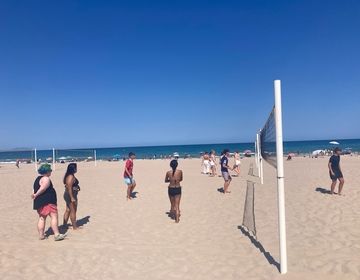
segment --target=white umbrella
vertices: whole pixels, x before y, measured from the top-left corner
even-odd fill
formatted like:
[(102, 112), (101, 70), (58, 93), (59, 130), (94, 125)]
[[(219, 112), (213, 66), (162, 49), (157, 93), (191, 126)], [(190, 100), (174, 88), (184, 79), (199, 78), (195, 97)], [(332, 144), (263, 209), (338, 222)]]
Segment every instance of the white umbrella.
[(339, 142), (334, 141), (330, 141), (332, 142), (329, 142), (329, 144), (335, 145), (339, 145)]

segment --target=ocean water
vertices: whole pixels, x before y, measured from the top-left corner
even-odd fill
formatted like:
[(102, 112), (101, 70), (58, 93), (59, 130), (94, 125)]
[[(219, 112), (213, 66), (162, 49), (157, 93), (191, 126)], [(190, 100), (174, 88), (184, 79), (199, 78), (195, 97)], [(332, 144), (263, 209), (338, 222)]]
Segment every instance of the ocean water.
[[(60, 149), (55, 151), (55, 158), (58, 160), (62, 158), (70, 160), (73, 159), (84, 160), (90, 158), (94, 158), (94, 152), (96, 149), (96, 155), (97, 159), (108, 160), (108, 159), (117, 158), (121, 159), (127, 156), (129, 152), (134, 152), (139, 159), (167, 156), (171, 155), (175, 152), (179, 153), (180, 157), (184, 157), (185, 155), (189, 155), (192, 157), (199, 157), (200, 153), (212, 150), (213, 148), (219, 155), (223, 149), (228, 149), (231, 151), (238, 151), (242, 152), (246, 150), (254, 151), (254, 143), (232, 143), (230, 144), (212, 144), (190, 145), (157, 146), (139, 147), (96, 148), (88, 149), (68, 149), (64, 150)], [(328, 143), (333, 140), (299, 141), (288, 141), (284, 142), (284, 153), (294, 152), (293, 153), (307, 154), (319, 149), (333, 149), (335, 146)], [(0, 162), (13, 162), (19, 159), (33, 161), (35, 156), (34, 150), (27, 150), (23, 151), (15, 150), (10, 151), (0, 151)], [(345, 140), (336, 140), (341, 144), (339, 145), (342, 149), (351, 148), (353, 152), (360, 152), (360, 139), (349, 139)], [(43, 161), (49, 160), (52, 156), (52, 150), (37, 150), (37, 158)]]

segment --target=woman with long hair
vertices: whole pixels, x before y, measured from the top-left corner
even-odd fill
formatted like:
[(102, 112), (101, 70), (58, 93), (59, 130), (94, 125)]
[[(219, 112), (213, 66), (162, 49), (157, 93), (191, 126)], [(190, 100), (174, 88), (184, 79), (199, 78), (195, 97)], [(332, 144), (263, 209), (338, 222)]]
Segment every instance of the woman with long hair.
[(166, 173), (165, 182), (165, 183), (169, 183), (168, 190), (168, 194), (170, 201), (171, 205), (170, 216), (175, 218), (175, 222), (179, 224), (180, 212), (181, 187), (180, 183), (183, 179), (183, 174), (182, 170), (177, 169), (178, 165), (178, 161), (173, 159), (170, 163), (171, 170)]
[(78, 228), (77, 224), (76, 223), (76, 215), (78, 204), (78, 199), (77, 197), (80, 190), (79, 182), (75, 175), (77, 172), (77, 164), (75, 163), (70, 163), (67, 168), (63, 181), (65, 188), (64, 194), (63, 196), (66, 203), (66, 208), (63, 219), (63, 225), (66, 226), (70, 217), (70, 219), (72, 224), (73, 230), (77, 230)]

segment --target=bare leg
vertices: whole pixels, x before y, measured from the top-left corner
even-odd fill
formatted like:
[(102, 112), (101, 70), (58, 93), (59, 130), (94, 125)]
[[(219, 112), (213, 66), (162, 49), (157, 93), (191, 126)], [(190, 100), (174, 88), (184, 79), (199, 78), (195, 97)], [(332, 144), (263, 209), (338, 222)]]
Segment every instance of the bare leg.
[(132, 185), (130, 185), (132, 184), (128, 185), (127, 192), (127, 200), (131, 200), (132, 199), (131, 196), (132, 191), (131, 193)]
[(41, 240), (45, 238), (45, 234), (44, 233), (45, 229), (46, 217), (44, 217), (40, 216), (38, 221), (38, 225), (37, 226), (39, 235), (39, 239), (41, 239)]
[(77, 207), (76, 202), (74, 203), (70, 203), (70, 219), (72, 224), (73, 230), (77, 230), (78, 228), (76, 222), (76, 209)]
[(177, 195), (174, 197), (175, 203), (175, 222), (178, 223), (179, 223), (180, 219), (180, 205), (181, 195)]
[(176, 206), (175, 197), (173, 196), (170, 197), (171, 205), (171, 210), (170, 215), (172, 219), (175, 218), (176, 214)]
[(226, 193), (230, 193), (228, 190), (229, 186), (231, 182), (231, 180), (227, 180), (229, 181), (225, 181), (224, 186), (224, 195)]
[(333, 180), (331, 186), (331, 194), (334, 194), (334, 192), (336, 185), (337, 181), (335, 180)]
[(133, 183), (131, 187), (131, 191), (130, 196), (132, 194), (136, 186), (136, 183)]
[(70, 215), (70, 210), (66, 205), (66, 209), (64, 213), (63, 221), (63, 225), (66, 226), (68, 222)]
[(51, 227), (55, 236), (59, 235), (58, 222), (58, 213), (50, 213), (51, 223)]
[(343, 188), (344, 182), (345, 184), (344, 178), (339, 178), (340, 183), (339, 184), (338, 191), (339, 189), (338, 194), (339, 195), (343, 195), (341, 193)]

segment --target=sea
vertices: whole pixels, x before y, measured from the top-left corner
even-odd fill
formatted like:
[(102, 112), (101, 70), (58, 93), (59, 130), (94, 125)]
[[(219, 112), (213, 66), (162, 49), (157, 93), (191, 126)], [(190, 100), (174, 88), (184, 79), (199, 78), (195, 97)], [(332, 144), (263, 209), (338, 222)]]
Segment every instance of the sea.
[[(119, 160), (127, 157), (129, 152), (135, 152), (137, 159), (157, 159), (167, 157), (174, 153), (178, 153), (180, 157), (198, 157), (203, 153), (214, 149), (218, 155), (223, 149), (228, 149), (232, 152), (236, 151), (243, 152), (247, 150), (254, 152), (254, 143), (228, 143), (226, 144), (208, 144), (186, 145), (153, 146), (137, 147), (123, 147), (101, 148), (88, 148), (84, 149), (80, 148), (72, 149), (55, 149), (55, 157), (57, 161), (86, 160), (92, 160), (96, 157), (99, 160)], [(284, 154), (293, 153), (303, 155), (307, 155), (316, 150), (332, 149), (337, 146), (343, 149), (348, 149), (356, 153), (360, 153), (360, 139), (330, 139), (326, 140), (304, 141), (284, 141)], [(35, 149), (15, 149), (13, 150), (0, 150), (0, 162), (5, 163), (15, 162), (17, 160), (31, 162), (35, 160)], [(52, 159), (53, 155), (53, 150), (37, 150), (37, 160), (48, 161)], [(340, 145), (332, 145), (329, 141), (336, 141)]]

